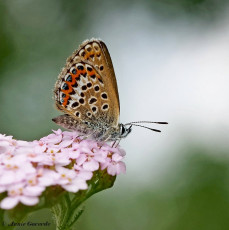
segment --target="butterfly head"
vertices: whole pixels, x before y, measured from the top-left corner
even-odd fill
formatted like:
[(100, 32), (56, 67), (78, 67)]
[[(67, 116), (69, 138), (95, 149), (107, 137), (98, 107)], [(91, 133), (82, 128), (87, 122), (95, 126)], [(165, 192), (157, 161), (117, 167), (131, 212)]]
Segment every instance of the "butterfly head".
[(132, 127), (135, 126), (144, 128), (148, 129), (152, 131), (158, 132), (162, 132), (160, 130), (151, 128), (143, 125), (138, 124), (141, 123), (147, 123), (164, 124), (169, 124), (166, 122), (161, 122), (143, 121), (135, 121), (137, 122), (132, 122), (124, 124), (122, 124), (120, 123), (117, 128), (114, 128), (114, 127), (110, 129), (112, 135), (110, 136), (109, 141), (114, 141), (113, 145), (112, 145), (113, 147), (118, 139), (118, 144), (116, 146), (119, 144), (120, 140), (128, 136), (131, 131), (132, 131)]
[(120, 124), (120, 134), (119, 132), (120, 138), (125, 138), (132, 130), (132, 125), (129, 125), (129, 127), (125, 126), (127, 125)]

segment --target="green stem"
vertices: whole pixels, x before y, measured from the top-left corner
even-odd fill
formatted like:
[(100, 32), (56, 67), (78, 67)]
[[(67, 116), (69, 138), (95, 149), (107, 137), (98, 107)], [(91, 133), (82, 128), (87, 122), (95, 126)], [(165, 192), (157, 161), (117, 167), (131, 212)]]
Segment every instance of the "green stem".
[(62, 211), (63, 217), (62, 226), (61, 224), (61, 229), (68, 229), (66, 228), (70, 215), (71, 217), (71, 203), (70, 199), (69, 194), (66, 194), (64, 198), (64, 200), (66, 204), (64, 208), (66, 209)]
[(105, 189), (112, 187), (114, 183), (115, 179), (116, 178), (107, 174), (106, 170), (100, 171), (102, 170), (99, 170), (95, 172), (93, 177), (88, 183), (88, 189), (86, 190), (80, 191), (75, 194), (73, 194), (73, 198), (71, 200), (69, 196), (69, 195), (63, 197), (63, 199), (60, 203), (63, 205), (58, 205), (59, 209), (59, 213), (57, 213), (57, 207), (53, 207), (53, 213), (56, 219), (57, 228), (61, 230), (71, 230), (71, 229), (80, 216), (82, 214), (83, 210), (79, 208), (83, 203), (85, 201), (94, 194)]

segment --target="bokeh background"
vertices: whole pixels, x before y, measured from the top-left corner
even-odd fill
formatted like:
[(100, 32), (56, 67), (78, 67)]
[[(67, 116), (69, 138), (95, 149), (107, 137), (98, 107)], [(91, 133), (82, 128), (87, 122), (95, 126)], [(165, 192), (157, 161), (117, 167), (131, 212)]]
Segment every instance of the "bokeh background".
[[(0, 133), (11, 135), (18, 139), (32, 140), (38, 139), (59, 127), (50, 120), (60, 113), (55, 110), (52, 95), (53, 86), (66, 59), (78, 46), (82, 41), (93, 37), (100, 38), (106, 42), (112, 58), (118, 83), (121, 103), (121, 123), (141, 120), (168, 121), (170, 125), (161, 127), (163, 133), (155, 133), (136, 127), (128, 138), (122, 141), (121, 145), (127, 152), (126, 159), (127, 173), (118, 177), (113, 188), (95, 195), (87, 201), (85, 212), (78, 223), (78, 229), (85, 230), (125, 230), (129, 229), (134, 230), (220, 230), (229, 228), (229, 144), (228, 140), (229, 122), (229, 1), (207, 0), (146, 0), (142, 1), (132, 0), (121, 1), (55, 0), (0, 0)], [(51, 221), (51, 214), (44, 210), (30, 217), (33, 222)], [(52, 223), (50, 230), (55, 229)]]

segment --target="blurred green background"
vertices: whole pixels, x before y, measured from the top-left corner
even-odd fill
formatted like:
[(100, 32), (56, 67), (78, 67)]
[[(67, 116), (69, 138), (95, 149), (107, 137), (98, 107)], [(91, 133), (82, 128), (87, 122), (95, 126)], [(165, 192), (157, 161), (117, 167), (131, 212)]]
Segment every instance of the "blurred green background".
[[(11, 135), (18, 139), (32, 140), (40, 138), (58, 127), (50, 119), (59, 114), (53, 106), (52, 92), (55, 81), (68, 56), (75, 50), (82, 41), (93, 37), (100, 38), (106, 42), (112, 58), (118, 83), (121, 103), (121, 123), (139, 120), (169, 121), (169, 125), (162, 128), (162, 133), (152, 133), (147, 130), (135, 128), (129, 137), (121, 142), (121, 146), (127, 151), (126, 161), (127, 173), (118, 177), (113, 188), (95, 195), (87, 201), (85, 212), (79, 220), (78, 229), (85, 230), (122, 229), (140, 230), (218, 230), (229, 228), (229, 164), (228, 155), (229, 145), (228, 141), (229, 93), (229, 6), (228, 1), (206, 0), (161, 0), (127, 1), (31, 0), (0, 0), (0, 133)], [(46, 209), (30, 217), (34, 222), (52, 221), (50, 214)], [(56, 227), (52, 224), (50, 230)]]

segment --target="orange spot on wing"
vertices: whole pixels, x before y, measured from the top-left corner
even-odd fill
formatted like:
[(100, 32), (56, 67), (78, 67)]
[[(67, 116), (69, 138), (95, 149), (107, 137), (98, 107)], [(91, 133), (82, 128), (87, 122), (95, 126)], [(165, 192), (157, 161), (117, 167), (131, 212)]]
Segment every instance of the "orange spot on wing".
[(79, 70), (80, 74), (85, 74), (86, 72), (85, 68), (84, 70), (80, 70), (80, 72)]
[(71, 74), (72, 80), (72, 82), (70, 82), (70, 85), (74, 85), (76, 82), (77, 73), (75, 74)]
[(96, 53), (98, 52), (94, 52), (93, 50), (87, 53), (86, 54), (84, 57), (86, 59), (90, 57), (92, 55), (98, 54)]
[(69, 95), (66, 95), (65, 99), (64, 97), (64, 102), (61, 104), (64, 106), (66, 106), (70, 97)]
[(89, 58), (90, 54), (91, 53), (85, 53), (87, 54), (83, 57), (86, 59)]
[(81, 70), (78, 70), (76, 74), (72, 76), (76, 77), (74, 78), (76, 79), (77, 77), (78, 79), (81, 73)]
[(88, 74), (89, 76), (96, 75), (96, 73), (94, 69), (93, 70), (89, 72), (88, 70)]
[(87, 72), (84, 68), (84, 70), (78, 70), (79, 75), (76, 77), (79, 77), (81, 73), (82, 75), (87, 74)]

